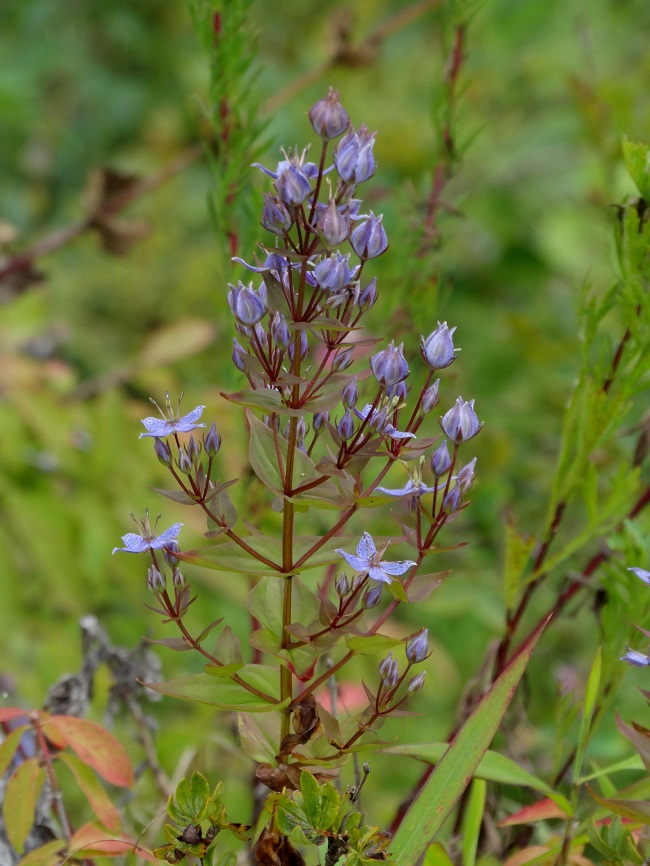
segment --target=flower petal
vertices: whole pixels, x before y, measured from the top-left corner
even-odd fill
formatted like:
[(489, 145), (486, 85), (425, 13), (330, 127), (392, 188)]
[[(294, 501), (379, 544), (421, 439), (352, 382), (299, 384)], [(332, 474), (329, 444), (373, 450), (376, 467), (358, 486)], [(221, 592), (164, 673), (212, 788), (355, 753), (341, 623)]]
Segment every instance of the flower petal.
[(133, 533), (128, 533), (121, 538), (125, 545), (123, 548), (114, 548), (113, 553), (120, 551), (132, 553), (139, 553), (144, 552), (150, 548), (149, 542), (139, 534)]
[(407, 561), (385, 562), (381, 562), (379, 567), (380, 567), (382, 571), (390, 575), (401, 575), (417, 564), (413, 561), (405, 560)]
[(150, 541), (147, 547), (153, 549), (160, 549), (168, 545), (177, 540), (180, 530), (184, 524), (180, 523), (176, 523), (160, 535), (150, 540)]
[(353, 569), (359, 572), (363, 572), (368, 570), (370, 564), (368, 559), (359, 557), (353, 554), (348, 553), (341, 549), (337, 549), (336, 552), (340, 554)]
[(627, 569), (632, 572), (643, 582), (647, 585), (650, 585), (650, 572), (640, 568), (636, 567), (632, 567)]
[(199, 427), (206, 427), (205, 423), (196, 424), (206, 406), (200, 405), (190, 412), (173, 423), (174, 430), (180, 432), (188, 432)]
[(140, 434), (139, 438), (141, 438), (149, 436), (157, 438), (163, 438), (169, 435), (173, 432), (173, 424), (166, 419), (153, 417), (147, 417), (147, 418), (141, 420), (148, 432)]
[(372, 538), (368, 532), (364, 531), (357, 547), (357, 555), (366, 559), (369, 560), (377, 553), (376, 547)]
[(383, 569), (378, 566), (371, 566), (368, 571), (369, 577), (374, 580), (380, 583), (389, 584), (393, 582), (393, 578), (389, 575), (385, 573)]

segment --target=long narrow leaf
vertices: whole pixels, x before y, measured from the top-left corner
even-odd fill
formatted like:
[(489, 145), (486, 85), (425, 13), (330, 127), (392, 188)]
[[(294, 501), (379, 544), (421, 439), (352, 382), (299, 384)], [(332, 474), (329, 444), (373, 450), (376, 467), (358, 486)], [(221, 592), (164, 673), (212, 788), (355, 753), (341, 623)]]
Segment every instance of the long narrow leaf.
[(470, 780), (498, 728), (542, 632), (547, 623), (548, 618), (535, 631), (508, 665), (456, 736), (430, 778), (411, 806), (395, 835), (390, 849), (393, 859), (402, 866), (414, 866), (434, 839)]

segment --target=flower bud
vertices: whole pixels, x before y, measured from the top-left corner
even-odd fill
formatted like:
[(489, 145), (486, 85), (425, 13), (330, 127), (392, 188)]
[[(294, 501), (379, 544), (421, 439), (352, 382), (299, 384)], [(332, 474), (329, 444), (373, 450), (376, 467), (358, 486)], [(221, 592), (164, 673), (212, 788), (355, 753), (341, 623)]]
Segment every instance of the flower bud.
[(154, 452), (159, 461), (164, 465), (168, 467), (172, 464), (172, 458), (171, 451), (166, 441), (162, 439), (154, 438)]
[(379, 384), (385, 387), (393, 385), (407, 377), (409, 373), (409, 368), (403, 354), (403, 343), (396, 348), (392, 340), (388, 347), (372, 356), (370, 363), (372, 371)]
[(219, 452), (221, 445), (221, 437), (216, 427), (216, 423), (213, 423), (204, 440), (204, 447), (208, 457), (214, 457)]
[(356, 274), (358, 267), (350, 270), (349, 263), (350, 253), (344, 256), (337, 252), (323, 259), (314, 267), (313, 274), (319, 286), (331, 292), (338, 292), (345, 287), (350, 284)]
[(175, 554), (180, 552), (180, 547), (177, 542), (172, 542), (166, 546), (163, 550), (164, 559), (171, 569), (173, 568), (178, 564), (179, 560)]
[(148, 587), (152, 592), (157, 593), (163, 592), (165, 589), (166, 583), (164, 575), (153, 565), (148, 568), (147, 583)]
[(228, 296), (228, 302), (231, 310), (238, 323), (247, 327), (253, 326), (263, 318), (267, 310), (266, 295), (266, 288), (263, 282), (258, 292), (254, 291), (252, 285), (246, 286), (239, 282), (237, 287), (231, 286)]
[(407, 399), (408, 393), (406, 384), (403, 380), (386, 387), (386, 394), (390, 399), (394, 400), (395, 404), (403, 403)]
[(311, 184), (309, 178), (302, 168), (293, 163), (284, 164), (275, 183), (276, 190), (281, 201), (286, 205), (290, 207), (295, 207), (303, 203), (311, 191)]
[(474, 479), (474, 471), (477, 458), (473, 458), (470, 462), (461, 469), (457, 477), (457, 482), (463, 493), (471, 489)]
[(180, 448), (177, 459), (177, 464), (179, 469), (183, 474), (188, 475), (192, 472), (192, 462), (184, 448)]
[(389, 652), (388, 656), (382, 661), (379, 667), (379, 671), (381, 678), (382, 684), (385, 689), (389, 689), (394, 688), (397, 683), (399, 674), (397, 662), (392, 658), (392, 652)]
[(341, 598), (345, 597), (349, 593), (350, 589), (349, 581), (346, 574), (342, 573), (335, 583), (335, 587), (337, 595)]
[(271, 232), (277, 235), (282, 235), (289, 231), (293, 223), (292, 217), (284, 203), (277, 196), (267, 193), (264, 196), (264, 203), (262, 211), (261, 222), (262, 226)]
[(190, 460), (193, 465), (196, 465), (200, 456), (202, 448), (202, 444), (196, 441), (192, 435), (190, 437), (187, 448), (187, 453)]
[(233, 345), (232, 360), (236, 368), (237, 368), (241, 371), (245, 371), (244, 357), (248, 355), (246, 351), (236, 338), (233, 341)]
[(325, 141), (336, 138), (346, 131), (349, 124), (349, 116), (339, 100), (338, 92), (330, 87), (327, 97), (318, 101), (311, 109), (308, 116), (313, 128), (320, 137)]
[(355, 375), (342, 391), (342, 403), (345, 408), (353, 408), (356, 404), (358, 400), (359, 394), (356, 377)]
[(338, 246), (350, 236), (350, 222), (346, 207), (340, 210), (333, 198), (330, 198), (327, 206), (319, 218), (317, 226), (319, 236), (323, 244), (329, 249), (331, 249)]
[(459, 396), (454, 407), (448, 411), (440, 421), (443, 431), (454, 444), (459, 444), (472, 438), (480, 431), (482, 424), (479, 420), (474, 410), (474, 400), (466, 402)]
[(376, 289), (377, 281), (374, 277), (369, 284), (360, 292), (358, 303), (359, 309), (365, 312), (371, 308), (375, 303), (377, 299), (377, 287)]
[(414, 694), (421, 690), (424, 683), (426, 671), (422, 671), (410, 680), (407, 690), (409, 694)]
[[(308, 339), (307, 334), (305, 330), (301, 330), (299, 338), (300, 352), (300, 359), (303, 360), (307, 356), (309, 348)], [(289, 347), (289, 357), (293, 362), (295, 346), (295, 341), (291, 340)]]
[(447, 473), (451, 465), (451, 459), (448, 448), (447, 443), (443, 442), (433, 454), (430, 461), (431, 469), (436, 477), (441, 477)]
[(332, 361), (331, 367), (333, 372), (337, 373), (345, 370), (353, 363), (353, 347), (347, 347), (347, 348), (339, 350)]
[(271, 319), (270, 328), (273, 339), (277, 347), (284, 350), (291, 344), (291, 333), (284, 315), (277, 310)]
[(185, 588), (186, 584), (186, 580), (184, 576), (178, 568), (174, 568), (173, 573), (173, 585), (175, 590), (179, 592)]
[(461, 491), (460, 487), (457, 483), (446, 495), (443, 501), (443, 508), (446, 513), (450, 514), (457, 510), (460, 504), (461, 498)]
[(423, 415), (427, 414), (439, 403), (439, 391), (440, 379), (437, 379), (425, 392), (422, 398), (421, 406)]
[(354, 420), (351, 412), (349, 408), (346, 408), (344, 415), (337, 425), (337, 430), (342, 440), (345, 441), (349, 440), (354, 434)]
[(429, 651), (428, 644), (428, 630), (424, 629), (408, 641), (406, 647), (406, 657), (411, 664), (420, 663), (427, 657)]
[(433, 370), (441, 369), (450, 365), (456, 358), (455, 349), (453, 343), (453, 334), (456, 328), (449, 328), (446, 322), (442, 323), (439, 322), (436, 330), (426, 338), (421, 337), (421, 349), (424, 360)]
[(314, 432), (318, 433), (325, 425), (329, 419), (329, 412), (316, 412), (313, 417), (313, 426)]
[(361, 223), (355, 228), (350, 237), (350, 242), (356, 254), (362, 259), (369, 259), (377, 257), (386, 251), (388, 247), (388, 239), (382, 224), (383, 215), (376, 217), (371, 213), (367, 220)]
[(383, 583), (378, 583), (378, 584), (368, 589), (364, 594), (362, 602), (364, 609), (369, 609), (373, 608), (379, 604), (381, 600), (383, 588)]
[(357, 132), (351, 129), (339, 143), (334, 157), (334, 161), (339, 175), (346, 183), (356, 184), (361, 183), (368, 179), (374, 174), (376, 167), (373, 150), (376, 133), (369, 134), (366, 125), (362, 124)]

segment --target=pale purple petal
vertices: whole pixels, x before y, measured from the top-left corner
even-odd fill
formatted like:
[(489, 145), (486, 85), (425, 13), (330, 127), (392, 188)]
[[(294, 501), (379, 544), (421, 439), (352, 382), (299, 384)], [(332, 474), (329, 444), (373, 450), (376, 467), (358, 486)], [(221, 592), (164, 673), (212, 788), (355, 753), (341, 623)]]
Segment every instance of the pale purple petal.
[(163, 438), (169, 435), (173, 432), (173, 426), (171, 422), (166, 419), (153, 417), (147, 417), (141, 421), (142, 423), (149, 432), (140, 434), (139, 438), (150, 436), (156, 438)]
[(159, 549), (169, 545), (177, 540), (180, 530), (184, 524), (180, 523), (176, 523), (160, 535), (150, 540), (149, 544), (146, 546), (152, 549)]
[(382, 563), (382, 567), (376, 566), (371, 566), (368, 571), (369, 577), (374, 580), (380, 583), (389, 584), (393, 582), (392, 577), (385, 573)]
[(414, 434), (410, 432), (406, 432), (398, 431), (392, 424), (388, 423), (385, 426), (382, 432), (388, 435), (392, 439), (397, 440), (401, 440), (411, 438), (416, 438)]
[(381, 561), (380, 566), (382, 571), (390, 575), (398, 576), (403, 574), (416, 564), (414, 561), (405, 560), (407, 561), (385, 562)]
[(377, 553), (376, 547), (372, 538), (368, 532), (364, 532), (357, 547), (357, 555), (366, 559), (369, 560)]
[(348, 553), (341, 549), (337, 549), (336, 552), (340, 554), (353, 569), (360, 572), (366, 571), (368, 569), (369, 563), (368, 559), (359, 557), (353, 554)]
[(112, 553), (122, 551), (132, 553), (139, 553), (144, 552), (150, 548), (149, 542), (144, 538), (142, 536), (135, 533), (128, 533), (121, 538), (125, 545), (125, 546), (121, 548), (117, 547), (113, 549)]
[(200, 405), (186, 415), (174, 422), (173, 423), (174, 430), (178, 432), (188, 432), (199, 427), (206, 427), (205, 423), (197, 423), (202, 414), (202, 413), (206, 406)]
[(628, 568), (628, 570), (634, 573), (641, 581), (650, 586), (650, 572), (640, 568), (636, 567)]
[(641, 667), (650, 665), (650, 658), (642, 653), (628, 648), (627, 653), (620, 659), (636, 666)]
[(411, 480), (410, 479), (402, 489), (390, 489), (380, 486), (376, 488), (376, 491), (381, 492), (387, 495), (395, 497), (402, 497), (410, 494), (416, 496), (419, 492)]

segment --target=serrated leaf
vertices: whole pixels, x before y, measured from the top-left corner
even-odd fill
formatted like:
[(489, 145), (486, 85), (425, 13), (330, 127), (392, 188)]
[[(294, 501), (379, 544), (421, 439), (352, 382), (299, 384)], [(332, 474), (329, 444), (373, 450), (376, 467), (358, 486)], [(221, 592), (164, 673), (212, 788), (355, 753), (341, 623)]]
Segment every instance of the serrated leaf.
[(319, 824), (321, 809), (321, 799), (320, 786), (317, 780), (307, 771), (303, 771), (300, 776), (300, 789), (303, 801), (303, 808), (308, 824), (315, 829), (319, 829)]
[(42, 725), (44, 733), (50, 739), (58, 734), (79, 758), (91, 767), (103, 778), (112, 784), (123, 787), (131, 787), (134, 783), (134, 774), (127, 753), (114, 736), (100, 726), (88, 720), (65, 715), (53, 715), (45, 719)]
[(243, 678), (251, 685), (274, 698), (274, 702), (270, 702), (265, 698), (250, 692), (235, 682), (222, 680), (204, 673), (191, 675), (165, 682), (153, 683), (145, 683), (148, 687), (162, 694), (169, 696), (217, 707), (222, 709), (247, 712), (268, 712), (281, 710), (290, 703), (289, 699), (280, 702), (277, 693), (277, 669), (258, 665), (245, 665), (247, 670)]
[(402, 866), (415, 866), (435, 837), (474, 773), (498, 728), (535, 647), (548, 620), (545, 620), (526, 642), (502, 673), (461, 728), (431, 776), (415, 798), (400, 825), (391, 844), (391, 855)]
[(113, 804), (91, 768), (73, 754), (62, 752), (56, 755), (56, 759), (66, 765), (71, 771), (94, 813), (101, 823), (112, 833), (119, 833), (122, 825), (120, 814)]
[(3, 811), (6, 833), (10, 843), (18, 853), (22, 853), (26, 839), (34, 822), (37, 803), (41, 793), (45, 779), (45, 769), (40, 766), (36, 758), (31, 758), (19, 765), (7, 782), (4, 794)]

